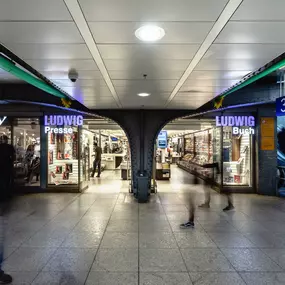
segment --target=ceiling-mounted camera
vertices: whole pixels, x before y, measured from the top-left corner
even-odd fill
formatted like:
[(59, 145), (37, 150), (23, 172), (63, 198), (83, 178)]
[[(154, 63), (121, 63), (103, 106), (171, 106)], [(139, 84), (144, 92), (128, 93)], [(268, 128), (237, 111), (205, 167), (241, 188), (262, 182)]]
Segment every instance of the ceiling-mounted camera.
[(70, 69), (68, 74), (68, 78), (72, 81), (70, 82), (74, 82), (73, 83), (77, 81), (78, 77), (78, 72), (74, 69)]

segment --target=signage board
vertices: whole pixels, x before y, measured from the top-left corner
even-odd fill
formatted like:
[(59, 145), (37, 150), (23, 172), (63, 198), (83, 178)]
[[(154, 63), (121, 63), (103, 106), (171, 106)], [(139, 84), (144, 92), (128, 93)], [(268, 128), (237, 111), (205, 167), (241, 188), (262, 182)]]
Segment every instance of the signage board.
[(233, 127), (233, 135), (253, 134), (254, 134), (255, 120), (254, 116), (216, 116), (216, 126), (219, 127)]
[(163, 149), (167, 148), (167, 131), (161, 131), (158, 136), (158, 148), (163, 148), (161, 149), (165, 148)]
[(277, 98), (276, 101), (276, 116), (285, 116), (285, 97), (279, 97), (281, 98)]
[(267, 151), (270, 150), (274, 150), (275, 148), (275, 119), (272, 117), (261, 117), (260, 121), (261, 129), (261, 150)]
[(65, 134), (72, 134), (73, 132), (72, 126), (82, 126), (83, 124), (83, 116), (81, 115), (48, 115), (50, 116), (45, 115), (44, 118), (45, 133)]

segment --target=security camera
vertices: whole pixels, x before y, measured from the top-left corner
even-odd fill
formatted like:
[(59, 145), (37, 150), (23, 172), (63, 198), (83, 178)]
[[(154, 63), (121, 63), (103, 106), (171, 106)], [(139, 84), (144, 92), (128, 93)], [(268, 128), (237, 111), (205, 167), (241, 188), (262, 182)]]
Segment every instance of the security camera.
[(74, 69), (70, 69), (72, 70), (69, 70), (68, 76), (71, 81), (72, 83), (73, 81), (73, 83), (77, 81), (78, 77), (78, 72)]

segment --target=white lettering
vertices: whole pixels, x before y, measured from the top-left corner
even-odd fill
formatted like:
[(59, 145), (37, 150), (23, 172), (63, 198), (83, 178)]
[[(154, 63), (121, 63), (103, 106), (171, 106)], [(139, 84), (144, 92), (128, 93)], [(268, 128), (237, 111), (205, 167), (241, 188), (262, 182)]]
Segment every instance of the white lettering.
[(239, 128), (237, 127), (233, 127), (233, 128), (232, 132), (233, 130), (233, 135), (238, 135), (239, 133)]
[(219, 127), (221, 126), (220, 119), (220, 117), (218, 116), (216, 116), (216, 126)]
[(46, 126), (45, 129), (45, 133), (49, 133), (50, 131), (50, 133), (61, 134), (71, 134), (73, 133), (73, 129), (71, 128), (55, 128)]

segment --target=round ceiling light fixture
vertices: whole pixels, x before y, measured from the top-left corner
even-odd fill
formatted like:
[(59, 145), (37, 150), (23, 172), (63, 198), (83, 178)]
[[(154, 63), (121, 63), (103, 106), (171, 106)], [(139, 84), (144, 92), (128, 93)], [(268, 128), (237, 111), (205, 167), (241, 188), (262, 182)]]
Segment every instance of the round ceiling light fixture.
[(146, 93), (142, 92), (144, 93), (138, 93), (137, 95), (141, 97), (146, 97), (150, 96), (150, 93)]
[(157, 41), (161, 39), (165, 36), (165, 32), (163, 28), (153, 25), (146, 25), (139, 28), (135, 31), (135, 35), (139, 40), (147, 42), (153, 42)]

